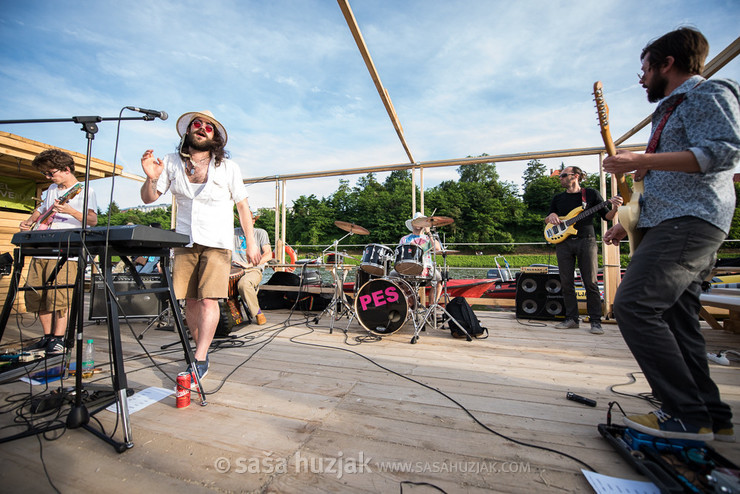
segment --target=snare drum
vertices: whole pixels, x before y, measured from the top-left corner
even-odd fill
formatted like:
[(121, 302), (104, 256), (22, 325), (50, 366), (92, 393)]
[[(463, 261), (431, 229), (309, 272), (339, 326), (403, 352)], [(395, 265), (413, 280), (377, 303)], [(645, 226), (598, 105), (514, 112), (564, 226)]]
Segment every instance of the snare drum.
[(396, 247), (395, 254), (395, 269), (399, 274), (407, 276), (419, 276), (423, 271), (423, 258), (424, 254), (423, 250), (420, 246), (413, 244), (403, 244)]
[(367, 282), (355, 294), (354, 308), (359, 322), (363, 327), (372, 333), (379, 335), (391, 334), (399, 330), (413, 314), (418, 302), (413, 289), (406, 281), (399, 279), (379, 278)]
[(379, 244), (369, 244), (364, 248), (360, 266), (363, 271), (378, 276), (384, 276), (388, 274), (388, 261), (393, 258), (393, 251), (387, 246)]

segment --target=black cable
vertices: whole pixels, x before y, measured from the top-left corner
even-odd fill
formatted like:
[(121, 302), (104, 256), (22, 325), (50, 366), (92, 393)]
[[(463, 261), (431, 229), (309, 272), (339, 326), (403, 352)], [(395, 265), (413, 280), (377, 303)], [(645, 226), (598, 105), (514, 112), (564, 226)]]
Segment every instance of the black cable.
[(471, 419), (485, 430), (497, 436), (514, 443), (523, 446), (543, 450), (563, 456), (572, 460), (582, 465), (593, 472), (597, 472), (595, 469), (582, 460), (567, 453), (543, 446), (523, 442), (505, 435), (489, 427), (483, 423), (471, 412), (466, 407), (456, 400), (442, 391), (438, 389), (397, 372), (382, 365), (356, 351), (349, 349), (311, 343), (297, 341), (296, 339), (314, 332), (313, 328), (308, 327), (309, 331), (290, 338), (291, 342), (303, 345), (348, 352), (364, 359), (377, 367), (397, 376), (437, 393), (453, 403), (468, 415)]
[(641, 372), (631, 372), (627, 374), (630, 380), (625, 383), (615, 384), (609, 385), (607, 389), (611, 392), (617, 395), (622, 396), (641, 399), (646, 401), (652, 406), (657, 409), (660, 408), (661, 404), (660, 400), (656, 399), (651, 393), (641, 393), (635, 394), (629, 393), (625, 393), (617, 391), (614, 388), (622, 386), (628, 386), (636, 383), (636, 379), (635, 374), (644, 374)]
[(400, 489), (400, 493), (403, 494), (403, 486), (404, 484), (408, 485), (419, 486), (426, 486), (431, 487), (444, 494), (448, 494), (443, 489), (433, 484), (426, 482), (401, 481), (399, 484)]

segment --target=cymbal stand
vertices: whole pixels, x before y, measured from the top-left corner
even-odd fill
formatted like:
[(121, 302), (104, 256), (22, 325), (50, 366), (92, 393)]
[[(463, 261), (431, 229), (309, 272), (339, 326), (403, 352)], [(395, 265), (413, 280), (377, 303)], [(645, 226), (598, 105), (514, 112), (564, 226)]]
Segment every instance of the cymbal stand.
[[(436, 299), (436, 289), (438, 284), (433, 272), (432, 276), (431, 287), (433, 301), (427, 309), (426, 307), (421, 323), (415, 328), (415, 332), (411, 340), (412, 345), (418, 341), (419, 333), (431, 319), (431, 326), (437, 330), (437, 322), (436, 313), (438, 308), (447, 316), (450, 325), (456, 324), (466, 336), (467, 341), (472, 341), (472, 338), (466, 329), (447, 311), (445, 307), (439, 304), (439, 300)], [(444, 298), (445, 302), (450, 298), (447, 292), (447, 283), (449, 276), (447, 261), (447, 248), (442, 248), (442, 255), (444, 264), (441, 273)], [(432, 226), (431, 236), (433, 247), (433, 270), (437, 271), (437, 265), (436, 261), (437, 253), (434, 248), (435, 240), (442, 244), (439, 240), (439, 236)]]
[(346, 277), (346, 271), (343, 267), (343, 262), (340, 268), (338, 252), (338, 244), (347, 237), (355, 234), (350, 231), (340, 239), (335, 241), (322, 252), (322, 257), (333, 248), (334, 250), (334, 262), (332, 268), (332, 275), (334, 282), (334, 293), (331, 301), (321, 314), (314, 319), (314, 323), (318, 323), (321, 318), (326, 314), (331, 315), (329, 334), (333, 333), (334, 322), (346, 315), (350, 321), (355, 317), (354, 310), (351, 304), (347, 303), (343, 287), (344, 281)]

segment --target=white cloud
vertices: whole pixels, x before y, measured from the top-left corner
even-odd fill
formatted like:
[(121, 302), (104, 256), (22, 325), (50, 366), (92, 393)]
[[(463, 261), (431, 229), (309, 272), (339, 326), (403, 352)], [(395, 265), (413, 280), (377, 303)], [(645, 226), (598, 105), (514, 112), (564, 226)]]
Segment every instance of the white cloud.
[[(124, 3), (99, 2), (85, 3), (41, 1), (5, 5), (0, 32), (0, 82), (4, 89), (0, 97), (4, 118), (33, 118), (90, 115), (115, 116), (123, 106), (131, 105), (166, 110), (171, 116), (167, 122), (122, 122), (118, 159), (130, 172), (139, 173), (139, 158), (143, 149), (152, 148), (159, 154), (172, 152), (178, 139), (173, 126), (178, 115), (194, 109), (209, 109), (228, 127), (230, 151), (246, 177), (400, 163), (408, 160), (337, 4), (320, 0), (179, 2), (134, 0)], [(426, 161), (462, 158), (469, 155), (518, 153), (601, 145), (591, 93), (592, 82), (602, 79), (611, 112), (610, 126), (616, 139), (653, 111), (636, 79), (639, 51), (649, 39), (690, 21), (709, 36), (713, 56), (737, 37), (738, 2), (709, 0), (699, 5), (687, 0), (576, 2), (527, 1), (351, 0), (351, 5), (383, 83), (391, 96), (415, 160)], [(9, 125), (2, 130), (84, 153), (84, 136), (75, 125)], [(329, 195), (337, 186), (337, 178), (289, 183), (288, 200), (303, 194)], [(92, 151), (103, 159), (112, 160), (116, 139), (115, 122), (102, 123)], [(139, 204), (138, 185), (117, 183), (114, 198), (123, 207)], [(273, 184), (250, 185), (253, 207), (273, 205)], [(502, 163), (497, 167), (503, 180), (518, 181), (527, 163)], [(454, 169), (426, 171), (426, 186), (458, 177)], [(563, 160), (596, 172), (596, 157), (548, 161), (547, 166), (556, 169)], [(740, 79), (740, 62), (734, 60), (720, 75)], [(634, 143), (645, 141), (645, 131), (629, 140)]]

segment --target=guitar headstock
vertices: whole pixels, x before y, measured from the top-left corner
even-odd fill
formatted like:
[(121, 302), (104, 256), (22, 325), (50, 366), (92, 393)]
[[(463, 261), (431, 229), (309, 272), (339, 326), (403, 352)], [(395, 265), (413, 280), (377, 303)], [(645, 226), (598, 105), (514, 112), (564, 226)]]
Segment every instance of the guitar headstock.
[(601, 81), (594, 82), (594, 87), (593, 92), (597, 110), (597, 116), (600, 126), (603, 130), (608, 129), (609, 125), (609, 110), (603, 95), (603, 87)]
[[(612, 156), (616, 155), (616, 148), (613, 142), (609, 128), (609, 110), (604, 97), (603, 88), (601, 81), (596, 81), (594, 85), (593, 91), (596, 104), (598, 118), (602, 136), (608, 156)], [(632, 193), (628, 186), (623, 174), (615, 174), (620, 194), (623, 198), (625, 204), (629, 202)]]
[(609, 110), (604, 97), (603, 88), (601, 81), (594, 82), (593, 92), (597, 110), (597, 116), (599, 123), (603, 140), (605, 144), (606, 150), (608, 155), (612, 156), (616, 154), (616, 149), (613, 142), (609, 128)]

